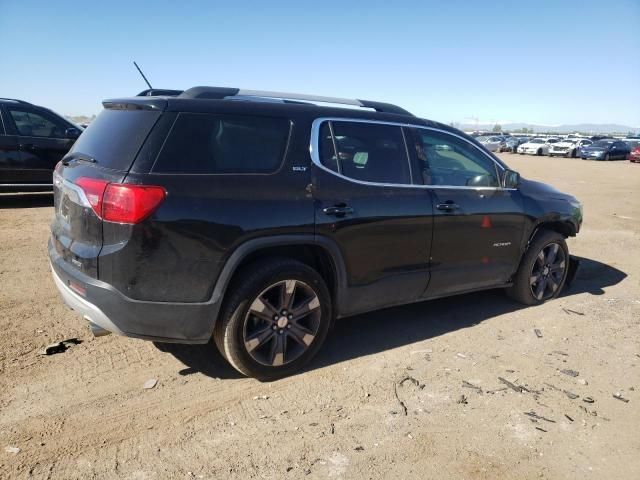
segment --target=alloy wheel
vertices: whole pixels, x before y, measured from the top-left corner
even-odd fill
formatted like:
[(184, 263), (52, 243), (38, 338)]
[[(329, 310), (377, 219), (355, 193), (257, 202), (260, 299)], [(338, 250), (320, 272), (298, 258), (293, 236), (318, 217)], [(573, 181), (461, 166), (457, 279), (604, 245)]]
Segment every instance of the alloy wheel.
[(278, 282), (264, 289), (252, 302), (245, 316), (243, 331), (243, 340), (246, 350), (253, 359), (263, 365), (278, 367), (289, 363), (300, 357), (311, 345), (318, 333), (320, 327), (322, 314), (318, 295), (310, 286), (300, 280), (288, 279)]
[(530, 277), (530, 286), (533, 296), (539, 301), (543, 301), (553, 297), (559, 288), (564, 278), (567, 265), (565, 250), (557, 243), (551, 243), (542, 248), (537, 257), (533, 265)]

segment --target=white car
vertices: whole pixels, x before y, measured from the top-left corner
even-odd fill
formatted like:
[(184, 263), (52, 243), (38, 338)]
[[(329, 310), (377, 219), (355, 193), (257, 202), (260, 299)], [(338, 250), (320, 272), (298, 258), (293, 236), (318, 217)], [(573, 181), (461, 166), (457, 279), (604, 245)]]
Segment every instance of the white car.
[(594, 142), (588, 139), (572, 138), (567, 138), (553, 144), (549, 147), (548, 154), (550, 156), (562, 156), (574, 158), (580, 155), (580, 149), (590, 145)]
[(560, 140), (557, 138), (534, 138), (527, 142), (517, 147), (517, 153), (522, 154), (547, 155), (549, 151), (551, 145), (558, 142)]
[(505, 141), (504, 137), (498, 136), (486, 136), (484, 137), (479, 137), (478, 140), (482, 145), (490, 151), (493, 152), (497, 151), (500, 147)]

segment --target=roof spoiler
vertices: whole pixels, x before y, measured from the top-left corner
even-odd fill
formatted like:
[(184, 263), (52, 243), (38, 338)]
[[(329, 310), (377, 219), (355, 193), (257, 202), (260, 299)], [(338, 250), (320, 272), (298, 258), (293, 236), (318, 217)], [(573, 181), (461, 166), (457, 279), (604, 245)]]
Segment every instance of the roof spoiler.
[(394, 104), (372, 101), (356, 99), (350, 99), (293, 93), (253, 90), (248, 90), (236, 88), (198, 86), (186, 90), (177, 95), (179, 98), (192, 99), (223, 99), (236, 96), (241, 97), (253, 97), (312, 102), (338, 104), (369, 108), (382, 113), (390, 113), (413, 116), (410, 112)]
[(178, 96), (184, 92), (182, 90), (166, 89), (156, 89), (153, 88), (142, 91), (135, 96)]

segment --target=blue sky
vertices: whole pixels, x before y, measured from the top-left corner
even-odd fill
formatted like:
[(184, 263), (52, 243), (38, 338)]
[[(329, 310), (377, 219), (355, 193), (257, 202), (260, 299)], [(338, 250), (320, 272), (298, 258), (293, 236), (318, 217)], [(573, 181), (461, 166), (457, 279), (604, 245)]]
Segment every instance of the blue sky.
[(640, 127), (640, 0), (502, 2), (432, 1), (276, 1), (252, 2), (182, 1), (164, 2), (0, 0), (0, 96), (23, 98), (69, 115), (98, 113), (101, 99), (134, 94), (146, 87), (130, 62), (137, 60), (155, 87), (182, 88), (198, 85), (229, 86), (378, 100), (396, 103), (421, 116), (445, 122), (522, 121), (550, 125), (564, 123), (618, 123)]

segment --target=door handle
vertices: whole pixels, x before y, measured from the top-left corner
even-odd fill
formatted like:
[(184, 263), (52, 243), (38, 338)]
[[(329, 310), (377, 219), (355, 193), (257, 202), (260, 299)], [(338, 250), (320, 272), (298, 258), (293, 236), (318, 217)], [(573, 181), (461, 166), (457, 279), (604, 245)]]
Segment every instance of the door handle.
[(20, 150), (36, 150), (37, 147), (33, 144), (19, 144), (18, 146)]
[(341, 204), (333, 206), (324, 208), (323, 213), (330, 215), (339, 216), (343, 216), (347, 214), (353, 213), (353, 208), (344, 204)]
[(459, 205), (456, 204), (452, 201), (445, 201), (447, 202), (437, 204), (436, 207), (439, 211), (440, 210), (448, 212), (451, 212), (460, 208)]

